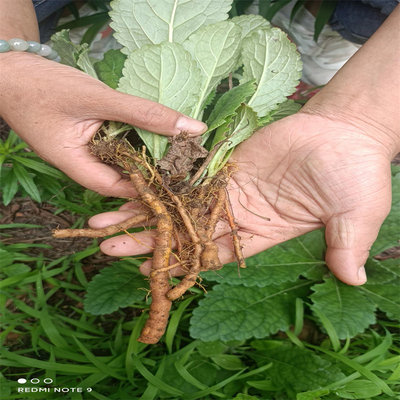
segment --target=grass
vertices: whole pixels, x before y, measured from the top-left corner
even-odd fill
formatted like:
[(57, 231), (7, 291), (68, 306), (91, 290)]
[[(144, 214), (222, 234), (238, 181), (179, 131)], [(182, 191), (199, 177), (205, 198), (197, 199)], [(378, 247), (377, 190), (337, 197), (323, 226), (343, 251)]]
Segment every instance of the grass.
[[(293, 331), (258, 340), (204, 343), (190, 338), (188, 331), (191, 312), (204, 295), (200, 290), (174, 305), (165, 339), (159, 345), (149, 346), (136, 341), (145, 320), (145, 314), (140, 311), (149, 307), (145, 300), (105, 316), (94, 316), (85, 312), (82, 305), (87, 286), (93, 272), (89, 267), (91, 258), (99, 249), (94, 242), (82, 251), (55, 259), (47, 259), (41, 255), (31, 256), (30, 251), (39, 245), (26, 244), (1, 245), (3, 257), (8, 254), (13, 258), (12, 266), (21, 268), (1, 282), (0, 303), (3, 330), (0, 336), (2, 373), (0, 398), (5, 399), (107, 399), (231, 399), (242, 394), (241, 399), (286, 399), (285, 389), (278, 385), (273, 373), (269, 373), (277, 362), (266, 357), (267, 352), (260, 350), (260, 342), (270, 346), (294, 346), (331, 362), (343, 375), (339, 380), (335, 379), (303, 398), (317, 399), (324, 392), (323, 398), (338, 399), (337, 393), (349, 395), (344, 388), (352, 388), (359, 393), (364, 388), (379, 394), (379, 398), (392, 398), (399, 389), (400, 379), (400, 358), (399, 321), (389, 321), (382, 316), (373, 329), (346, 341), (340, 341), (329, 321), (318, 315), (326, 333), (317, 345), (303, 341), (298, 338), (307, 322), (316, 318), (308, 314), (300, 300), (296, 304), (295, 326)], [(66, 388), (64, 393), (36, 392), (17, 392), (23, 388)], [(11, 229), (33, 228), (28, 225), (8, 224), (2, 227), (6, 233)], [(52, 379), (54, 383), (47, 385), (43, 382), (46, 377)], [(17, 379), (27, 379), (27, 384), (18, 384)], [(29, 380), (38, 378), (41, 383), (33, 384)], [(65, 207), (64, 198), (59, 207)], [(294, 399), (300, 394), (293, 392)], [(342, 397), (347, 398), (370, 398), (366, 397)], [(362, 382), (360, 387), (353, 382)], [(288, 386), (296, 384), (289, 381)]]
[[(90, 279), (110, 261), (104, 257), (105, 265), (92, 263), (99, 261), (98, 244), (94, 240), (81, 250), (51, 258), (45, 253), (54, 243), (22, 243), (0, 244), (0, 256), (2, 260), (0, 290), (0, 306), (2, 329), (0, 335), (1, 399), (97, 399), (140, 400), (163, 399), (288, 399), (392, 398), (400, 393), (400, 358), (399, 321), (388, 320), (382, 313), (373, 329), (350, 339), (340, 341), (334, 327), (322, 312), (312, 315), (302, 299), (296, 300), (293, 330), (256, 340), (221, 342), (202, 342), (189, 336), (189, 323), (192, 311), (204, 296), (204, 292), (198, 288), (174, 304), (167, 332), (160, 344), (151, 346), (136, 341), (145, 320), (149, 302), (145, 297), (109, 315), (95, 316), (85, 312), (83, 304)], [(87, 217), (101, 211), (115, 209), (121, 202), (108, 200), (73, 183), (63, 176), (56, 187), (69, 187), (62, 192), (48, 193), (37, 184), (36, 193), (53, 205), (55, 215), (65, 212), (81, 215), (75, 218), (75, 226), (81, 226)], [(317, 389), (308, 390), (309, 385), (296, 378), (290, 378), (284, 374), (295, 366), (298, 352), (312, 362), (310, 366), (304, 365), (304, 378), (311, 370), (317, 377)], [(44, 226), (22, 222), (0, 224), (0, 234), (3, 239), (12, 237), (13, 232), (26, 230), (31, 234)], [(46, 164), (28, 153), (28, 159), (44, 165), (34, 164), (36, 169), (30, 180), (35, 183), (49, 177)], [(26, 200), (29, 196), (24, 185), (20, 185), (13, 202)], [(324, 363), (326, 379), (322, 379), (322, 371), (313, 372), (315, 362)], [(300, 339), (310, 329), (316, 333), (318, 340)], [(283, 363), (282, 354), (294, 354)], [(136, 263), (128, 259), (129, 268), (135, 268)], [(12, 165), (6, 164), (2, 171), (8, 172)], [(282, 348), (281, 356), (272, 352)], [(17, 162), (23, 164), (21, 151)], [(23, 378), (28, 382), (22, 384), (17, 381)], [(22, 148), (13, 137), (14, 145)], [(328, 375), (332, 367), (336, 372)]]

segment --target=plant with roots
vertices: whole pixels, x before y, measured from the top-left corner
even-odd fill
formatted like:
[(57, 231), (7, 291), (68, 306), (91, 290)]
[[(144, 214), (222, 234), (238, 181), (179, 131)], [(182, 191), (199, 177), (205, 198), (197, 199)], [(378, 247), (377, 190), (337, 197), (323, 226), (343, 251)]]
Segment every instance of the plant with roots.
[[(194, 138), (183, 132), (170, 140), (157, 134), (112, 121), (105, 123), (93, 139), (91, 148), (93, 153), (106, 163), (120, 167), (121, 173), (127, 176), (136, 190), (145, 212), (122, 223), (104, 229), (60, 230), (53, 232), (56, 237), (79, 236), (102, 237), (140, 225), (155, 225), (157, 232), (150, 276), (151, 303), (149, 317), (139, 339), (143, 343), (156, 343), (165, 331), (172, 301), (180, 297), (195, 284), (201, 271), (216, 270), (222, 267), (213, 235), (217, 222), (225, 218), (231, 227), (233, 245), (239, 267), (245, 267), (240, 242), (226, 189), (229, 178), (236, 166), (229, 163), (229, 157), (236, 146), (248, 138), (259, 128), (297, 110), (298, 106), (287, 98), (295, 89), (301, 74), (301, 61), (295, 47), (281, 30), (274, 28), (261, 16), (245, 15), (227, 19), (232, 0), (168, 0), (164, 1), (114, 0), (111, 4), (112, 27), (116, 38), (122, 47), (121, 51), (112, 50), (94, 67), (89, 59), (87, 46), (71, 44), (67, 30), (53, 36), (54, 45), (64, 63), (75, 66), (121, 91), (157, 102), (197, 119), (205, 121), (209, 128), (202, 136)], [(178, 284), (171, 286), (169, 271), (178, 265), (186, 274)], [(140, 144), (134, 145), (126, 139), (126, 133), (134, 128), (141, 140)]]

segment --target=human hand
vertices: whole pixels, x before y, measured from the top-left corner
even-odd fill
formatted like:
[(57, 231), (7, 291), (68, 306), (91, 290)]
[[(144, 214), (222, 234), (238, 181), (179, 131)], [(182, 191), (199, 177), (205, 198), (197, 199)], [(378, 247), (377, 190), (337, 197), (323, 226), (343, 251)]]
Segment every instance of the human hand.
[(0, 79), (0, 114), (22, 139), (27, 142), (38, 155), (63, 171), (77, 182), (104, 195), (122, 197), (129, 197), (134, 194), (131, 184), (124, 180), (119, 173), (90, 154), (87, 144), (105, 120), (120, 121), (161, 134), (171, 136), (187, 130), (191, 135), (198, 135), (205, 131), (206, 125), (160, 104), (113, 90), (101, 82), (78, 70), (43, 58), (34, 54), (10, 52), (6, 54), (1, 54), (0, 63), (1, 74)]
[[(303, 113), (299, 113), (275, 123), (261, 130), (237, 148), (230, 160), (236, 164), (237, 170), (229, 183), (228, 192), (233, 211), (239, 230), (244, 256), (248, 257), (275, 245), (325, 225), (327, 246), (326, 260), (331, 271), (345, 283), (356, 285), (366, 283), (365, 271), (362, 267), (368, 256), (369, 249), (375, 240), (380, 227), (390, 208), (390, 150), (381, 142), (368, 135), (365, 127), (345, 121)], [(140, 255), (152, 251), (154, 236), (150, 230), (135, 234), (136, 240), (124, 235), (105, 240), (101, 245), (102, 252), (114, 256)], [(134, 203), (128, 203), (116, 212), (99, 214), (89, 221), (91, 227), (98, 228), (117, 223), (139, 212)], [(235, 261), (229, 225), (223, 221), (218, 224), (214, 238), (219, 247), (219, 256), (222, 263)], [(147, 261), (140, 267), (143, 273), (149, 274), (151, 262)]]

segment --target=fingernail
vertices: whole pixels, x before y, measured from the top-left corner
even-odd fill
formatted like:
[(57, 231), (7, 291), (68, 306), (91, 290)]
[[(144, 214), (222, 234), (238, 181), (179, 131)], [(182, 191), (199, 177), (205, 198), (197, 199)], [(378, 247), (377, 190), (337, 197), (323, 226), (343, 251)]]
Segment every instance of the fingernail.
[(207, 125), (200, 121), (187, 117), (183, 116), (179, 117), (176, 123), (176, 127), (180, 132), (184, 132), (184, 131), (188, 132), (190, 136), (193, 135), (197, 135), (203, 133), (207, 130)]
[(366, 267), (362, 266), (360, 268), (359, 266), (358, 273), (358, 279), (361, 281), (367, 282), (367, 278), (365, 268)]

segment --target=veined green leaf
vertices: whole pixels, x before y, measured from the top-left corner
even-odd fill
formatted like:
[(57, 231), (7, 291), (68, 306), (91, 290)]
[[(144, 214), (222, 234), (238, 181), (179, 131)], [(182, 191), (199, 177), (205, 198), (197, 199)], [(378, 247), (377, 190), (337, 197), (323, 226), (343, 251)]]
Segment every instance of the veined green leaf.
[(61, 59), (61, 63), (77, 68), (85, 72), (91, 76), (97, 79), (97, 75), (94, 68), (92, 63), (88, 56), (89, 48), (88, 44), (84, 43), (79, 45), (75, 44), (70, 40), (69, 31), (65, 29), (61, 31), (54, 34), (51, 38), (53, 44), (53, 48), (57, 51)]
[[(118, 90), (157, 102), (188, 115), (192, 115), (199, 98), (199, 89), (201, 85), (202, 75), (200, 70), (191, 56), (180, 44), (165, 42), (159, 45), (149, 45), (133, 52), (127, 58), (123, 71), (123, 76), (120, 80)], [(138, 129), (139, 134), (150, 152), (155, 159), (161, 159), (166, 149), (168, 141), (166, 137)]]
[(323, 230), (315, 230), (299, 237), (294, 238), (246, 259), (247, 268), (242, 270), (238, 273), (237, 263), (230, 263), (225, 265), (224, 268), (218, 271), (210, 271), (202, 273), (202, 277), (208, 280), (234, 286), (239, 285), (243, 285), (247, 287), (265, 287), (270, 285), (279, 284), (290, 281), (294, 282), (299, 279), (300, 274), (310, 279), (315, 279), (319, 280), (326, 270), (325, 265), (324, 254), (326, 249)]
[(220, 97), (216, 103), (214, 108), (209, 117), (207, 121), (208, 131), (212, 131), (226, 122), (227, 118), (235, 114), (236, 109), (243, 103), (245, 103), (254, 93), (256, 89), (255, 83), (254, 81), (250, 81), (233, 88), (226, 92)]
[(371, 255), (376, 255), (385, 250), (398, 244), (400, 240), (400, 231), (399, 227), (400, 211), (400, 173), (394, 173), (392, 176), (392, 203), (391, 210), (389, 214), (382, 225), (378, 236), (371, 249)]
[(374, 312), (376, 307), (372, 302), (368, 300), (364, 294), (356, 287), (346, 285), (333, 278), (331, 278), (320, 284), (315, 285), (311, 288), (314, 292), (310, 297), (313, 302), (311, 309), (322, 311), (325, 316), (329, 319), (336, 331), (339, 339), (346, 339), (347, 336), (352, 337), (359, 333), (363, 332), (369, 325), (375, 323), (375, 316)]
[(87, 293), (84, 302), (85, 311), (95, 315), (108, 314), (115, 311), (120, 307), (124, 307), (128, 306), (136, 301), (142, 300), (146, 294), (145, 290), (139, 290), (146, 286), (142, 276), (131, 268), (127, 268), (124, 262), (119, 262), (110, 267), (104, 269), (92, 279), (88, 286)]
[(228, 19), (228, 12), (231, 7), (232, 0), (193, 0), (189, 1), (185, 0), (165, 0), (161, 1), (153, 0), (115, 0), (110, 3), (112, 10), (110, 13), (112, 20), (111, 26), (115, 31), (114, 35), (120, 44), (125, 47), (121, 50), (126, 54), (148, 44), (158, 44), (165, 41), (181, 43), (203, 26)]
[(293, 114), (299, 111), (301, 107), (301, 105), (290, 99), (278, 105), (278, 107), (272, 111), (268, 113), (265, 117), (259, 118), (258, 123), (260, 128), (262, 127)]
[(122, 75), (122, 72), (126, 57), (120, 50), (111, 49), (104, 54), (103, 60), (97, 62), (94, 66), (100, 80), (105, 83), (112, 88), (115, 89), (118, 87), (118, 83)]
[(389, 283), (397, 278), (400, 278), (400, 263), (399, 259), (377, 260), (370, 257), (365, 264), (365, 267), (368, 279), (368, 285), (379, 285), (385, 283)]
[(390, 319), (400, 320), (400, 298), (399, 294), (400, 290), (400, 278), (397, 278), (391, 281), (379, 284), (366, 284), (358, 288), (365, 294), (366, 294), (370, 301), (374, 302), (378, 308), (385, 312)]
[[(330, 383), (344, 378), (345, 377), (340, 368), (329, 361), (309, 350), (304, 348), (295, 347), (286, 343), (282, 344), (271, 349), (266, 342), (261, 340), (255, 340), (251, 344), (255, 349), (259, 350), (259, 354), (256, 355), (258, 363), (272, 362), (272, 367), (266, 371), (266, 376), (271, 378), (272, 382), (275, 387), (284, 389), (289, 396), (287, 398), (294, 399), (295, 397), (288, 394), (320, 388)], [(318, 397), (313, 397), (314, 400)]]
[(231, 19), (231, 21), (241, 27), (241, 40), (249, 36), (255, 31), (259, 29), (270, 29), (272, 24), (260, 15), (241, 15)]
[(216, 87), (220, 81), (230, 73), (234, 71), (239, 55), (241, 29), (232, 22), (222, 21), (215, 24), (205, 26), (201, 28), (187, 39), (183, 44), (186, 49), (198, 63), (202, 71), (204, 78), (198, 90), (200, 94), (198, 103), (193, 115), (194, 118), (198, 118), (208, 96)]
[(58, 54), (61, 59), (61, 63), (74, 67), (77, 67), (75, 54), (81, 46), (75, 44), (71, 42), (69, 34), (69, 30), (65, 29), (56, 33), (51, 37), (52, 43), (54, 49)]
[(233, 286), (222, 284), (214, 286), (212, 291), (208, 292), (203, 300), (199, 301), (199, 306), (194, 310), (191, 320), (190, 334), (193, 338), (197, 338), (203, 341), (228, 340), (241, 340), (253, 337), (262, 338), (281, 330), (286, 331), (292, 321), (291, 309), (294, 309), (296, 297), (304, 296), (306, 287), (311, 283), (303, 282), (296, 284), (286, 282), (280, 285), (273, 285), (262, 288), (254, 287), (250, 290), (243, 286)]
[(295, 45), (291, 43), (284, 32), (277, 28), (270, 29), (261, 29), (254, 32), (248, 37), (243, 40), (243, 44), (242, 57), (244, 65), (243, 77), (240, 82), (243, 83), (255, 79), (257, 84), (257, 89), (248, 103), (257, 113), (259, 117), (263, 117), (270, 111), (276, 108), (278, 104), (284, 102), (289, 95), (293, 93), (299, 81), (301, 74), (301, 61)]
[(208, 167), (208, 174), (210, 177), (215, 175), (226, 163), (230, 154), (228, 152), (233, 149), (239, 144), (250, 137), (253, 134), (257, 127), (257, 114), (247, 105), (243, 104), (240, 107), (232, 123), (227, 132), (221, 130), (217, 130), (212, 147), (213, 147), (223, 140), (227, 139), (227, 141), (220, 146)]

